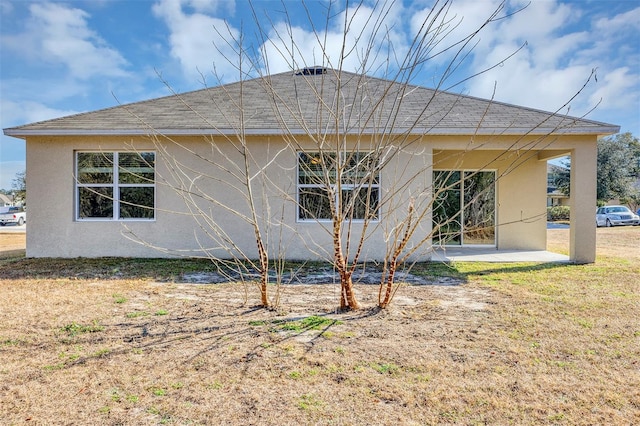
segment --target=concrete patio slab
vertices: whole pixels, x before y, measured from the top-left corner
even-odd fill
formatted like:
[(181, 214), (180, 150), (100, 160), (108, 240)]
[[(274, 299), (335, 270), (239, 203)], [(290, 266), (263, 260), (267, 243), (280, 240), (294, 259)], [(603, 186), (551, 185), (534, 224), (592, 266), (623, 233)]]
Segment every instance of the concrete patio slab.
[(453, 247), (435, 249), (432, 257), (432, 261), (454, 262), (498, 262), (502, 263), (515, 262), (559, 263), (570, 263), (569, 256), (547, 251), (507, 250), (500, 250), (493, 248), (485, 248), (465, 247), (463, 248)]

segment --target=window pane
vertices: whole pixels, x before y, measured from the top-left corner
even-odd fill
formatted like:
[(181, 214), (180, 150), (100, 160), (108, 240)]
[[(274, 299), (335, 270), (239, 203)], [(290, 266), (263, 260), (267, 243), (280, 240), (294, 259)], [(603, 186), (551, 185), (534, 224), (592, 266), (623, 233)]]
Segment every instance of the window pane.
[(331, 215), (330, 200), (326, 190), (321, 188), (313, 187), (310, 188), (304, 187), (299, 189), (299, 219), (331, 219)]
[(113, 189), (109, 187), (96, 187), (92, 188), (86, 187), (78, 187), (79, 218), (113, 218)]
[(148, 152), (143, 153), (120, 153), (118, 161), (119, 163), (119, 183), (124, 184), (150, 184), (154, 183), (155, 175), (154, 177), (155, 157), (154, 153)]
[(467, 171), (463, 173), (459, 171), (435, 171), (433, 177), (434, 187), (433, 224), (433, 244), (474, 244), (491, 245), (495, 244), (495, 172), (483, 171)]
[(434, 196), (434, 202), (432, 207), (433, 223), (433, 243), (437, 245), (454, 244), (462, 244), (461, 231), (462, 227), (461, 220), (461, 173), (458, 171), (435, 171), (433, 174)]
[[(433, 176), (433, 185), (436, 190), (448, 189), (460, 190), (461, 172), (459, 171), (434, 171)], [(444, 188), (449, 187), (451, 188)]]
[(154, 187), (122, 187), (120, 190), (120, 218), (135, 218), (154, 219)]
[(361, 152), (348, 153), (345, 159), (344, 172), (342, 178), (342, 184), (349, 184), (358, 185), (365, 184), (378, 184), (379, 182), (377, 158), (371, 153)]
[[(298, 184), (304, 184), (325, 185), (335, 183), (335, 155), (330, 154), (308, 153), (299, 153), (298, 170)], [(327, 173), (329, 182), (326, 182), (325, 177), (325, 172)]]
[(465, 172), (464, 177), (464, 244), (495, 244), (495, 172)]
[(343, 195), (342, 199), (343, 213), (347, 219), (376, 220), (378, 217), (378, 212), (379, 188), (371, 188), (370, 191), (366, 187), (361, 189), (345, 190), (341, 191)]
[(113, 153), (78, 153), (77, 158), (78, 182), (82, 184), (109, 184), (113, 183)]

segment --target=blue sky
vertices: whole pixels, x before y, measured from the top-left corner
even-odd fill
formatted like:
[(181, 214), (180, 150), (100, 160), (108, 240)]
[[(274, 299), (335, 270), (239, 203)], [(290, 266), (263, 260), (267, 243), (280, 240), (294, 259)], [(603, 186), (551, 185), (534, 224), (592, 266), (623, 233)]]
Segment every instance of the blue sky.
[[(212, 74), (214, 67), (223, 82), (236, 81), (237, 75), (220, 55), (233, 56), (220, 40), (221, 33), (244, 34), (247, 46), (260, 47), (262, 43), (254, 39), (256, 27), (247, 3), (239, 0), (70, 0), (66, 1), (0, 0), (0, 126), (4, 128), (170, 94), (159, 75), (179, 92), (203, 88), (202, 75), (209, 86), (218, 83)], [(579, 117), (598, 106), (587, 118), (619, 125), (622, 131), (640, 135), (640, 0), (533, 0), (525, 10), (488, 26), (479, 34), (478, 43), (448, 82), (452, 84), (489, 66), (499, 64), (490, 71), (454, 87), (452, 91), (552, 111), (559, 110)], [(315, 28), (327, 28), (324, 16), (328, 0), (307, 2), (310, 13), (305, 12), (299, 1), (254, 1), (253, 5), (268, 38), (273, 40), (277, 30), (282, 31), (287, 15), (294, 27), (295, 39), (304, 55), (295, 55), (297, 65), (319, 63), (317, 47), (308, 16), (313, 16)], [(389, 37), (399, 53), (408, 45), (418, 25), (432, 6), (434, 0), (414, 0), (394, 3), (384, 18)], [(454, 0), (447, 16), (450, 26), (441, 48), (477, 28), (500, 3), (496, 0)], [(16, 173), (25, 169), (25, 146), (24, 141), (2, 135), (0, 139), (0, 188), (9, 189)], [(415, 83), (431, 87), (438, 81), (450, 57), (445, 53), (427, 62)], [(329, 56), (340, 44), (340, 23), (345, 11), (345, 0), (332, 3), (332, 19), (328, 24)], [(277, 44), (266, 43), (271, 73), (289, 70), (292, 63), (275, 52)], [(363, 9), (347, 11), (354, 25), (364, 27), (365, 15), (375, 3), (365, 0)], [(597, 80), (592, 79), (581, 94), (566, 107), (561, 108), (583, 85), (595, 68)], [(526, 5), (529, 1), (509, 0), (503, 15)], [(506, 62), (502, 60), (525, 42), (526, 46)], [(355, 70), (358, 60), (346, 62), (345, 68)]]

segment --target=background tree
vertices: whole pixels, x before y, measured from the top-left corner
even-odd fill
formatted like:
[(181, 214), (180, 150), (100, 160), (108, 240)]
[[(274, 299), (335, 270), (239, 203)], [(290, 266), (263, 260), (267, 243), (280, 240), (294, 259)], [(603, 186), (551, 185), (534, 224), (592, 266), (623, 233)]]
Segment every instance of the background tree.
[(21, 204), (26, 206), (26, 171), (22, 171), (17, 173), (15, 177), (12, 181), (12, 185), (13, 201), (14, 203)]
[(552, 181), (558, 190), (565, 195), (570, 196), (570, 167), (571, 165), (569, 160), (562, 161), (560, 166), (552, 165), (550, 172), (551, 178)]
[(597, 200), (605, 202), (616, 198), (621, 200), (631, 196), (636, 192), (635, 185), (640, 175), (640, 141), (630, 133), (627, 132), (600, 139), (598, 143)]
[[(598, 141), (597, 174), (597, 199), (599, 203), (605, 203), (613, 199), (617, 199), (635, 209), (640, 205), (640, 141), (630, 133), (628, 132), (603, 138)], [(562, 167), (553, 167), (550, 173), (551, 178), (558, 189), (564, 194), (569, 196), (570, 169), (571, 165), (570, 159), (562, 162)]]

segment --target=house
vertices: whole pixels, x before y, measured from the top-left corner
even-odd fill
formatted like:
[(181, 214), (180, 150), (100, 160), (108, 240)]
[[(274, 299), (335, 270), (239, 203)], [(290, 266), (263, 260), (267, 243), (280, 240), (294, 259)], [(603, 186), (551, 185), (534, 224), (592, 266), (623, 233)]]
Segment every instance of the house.
[(560, 173), (567, 172), (567, 168), (559, 165), (553, 164), (549, 162), (547, 166), (547, 207), (560, 206), (568, 206), (569, 204), (570, 197), (557, 188), (555, 181), (555, 176)]
[[(571, 185), (570, 259), (579, 263), (595, 262), (596, 140), (619, 131), (618, 126), (331, 69), (312, 67), (150, 100), (4, 129), (4, 134), (26, 140), (30, 218), (27, 248), (28, 257), (89, 257), (112, 256), (154, 257), (205, 254), (226, 257), (241, 253), (254, 259), (258, 255), (243, 183), (243, 165), (249, 170), (257, 219), (271, 253), (291, 259), (314, 259), (333, 252), (327, 189), (317, 186), (317, 162), (339, 158), (347, 151), (360, 161), (377, 152), (376, 161), (385, 164), (369, 181), (365, 191), (349, 180), (364, 172), (358, 166), (332, 181), (345, 197), (360, 203), (348, 222), (353, 235), (366, 231), (361, 260), (381, 260), (410, 203), (427, 206), (411, 245), (427, 237), (427, 245), (414, 253), (417, 260), (429, 259), (432, 244), (504, 249), (546, 250), (547, 160), (571, 155)], [(434, 194), (449, 202), (430, 204)]]
[(12, 200), (9, 196), (0, 193), (0, 207), (12, 206), (13, 204)]

